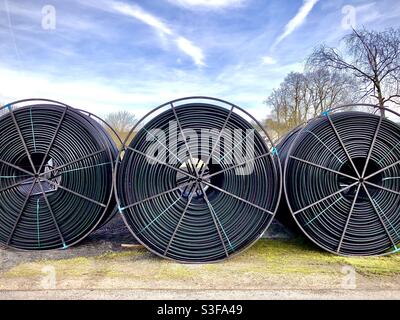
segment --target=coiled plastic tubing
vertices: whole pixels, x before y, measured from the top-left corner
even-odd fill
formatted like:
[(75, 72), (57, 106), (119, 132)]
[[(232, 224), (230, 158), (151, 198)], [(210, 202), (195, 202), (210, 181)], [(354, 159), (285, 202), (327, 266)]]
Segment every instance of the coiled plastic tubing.
[(113, 167), (118, 151), (107, 132), (99, 122), (90, 115), (59, 102), (42, 99), (32, 99), (13, 102), (0, 108), (0, 244), (24, 250), (42, 250), (62, 248), (64, 249), (81, 241), (94, 230), (108, 221), (115, 211), (115, 200), (113, 196)]
[(121, 152), (122, 161), (116, 165), (115, 184), (117, 202), (124, 221), (137, 240), (150, 250), (160, 256), (180, 262), (197, 263), (213, 262), (225, 259), (244, 250), (262, 236), (274, 217), (281, 196), (281, 168), (272, 143), (265, 131), (260, 133), (255, 130), (250, 122), (254, 122), (261, 128), (260, 124), (245, 111), (237, 106), (222, 100), (205, 97), (190, 97), (169, 102), (160, 106), (142, 118), (130, 133)]
[(282, 150), (281, 157), (285, 163), (284, 176), (284, 185), (287, 203), (292, 217), (302, 232), (323, 249), (341, 255), (361, 256), (382, 255), (399, 252), (400, 236), (400, 137), (399, 114), (391, 110), (370, 105), (350, 105), (333, 109), (310, 121), (301, 128), (297, 128), (288, 139), (284, 140), (278, 148)]

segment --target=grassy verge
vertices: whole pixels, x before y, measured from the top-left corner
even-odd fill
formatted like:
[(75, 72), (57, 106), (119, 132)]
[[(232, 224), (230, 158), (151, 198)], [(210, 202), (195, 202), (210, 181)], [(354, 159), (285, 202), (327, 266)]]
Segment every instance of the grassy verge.
[(400, 274), (400, 255), (394, 255), (382, 257), (347, 258), (320, 251), (313, 246), (300, 239), (296, 240), (260, 240), (255, 246), (238, 256), (221, 263), (205, 265), (182, 265), (156, 257), (142, 248), (136, 248), (119, 252), (111, 252), (95, 257), (78, 257), (70, 259), (54, 260), (44, 260), (27, 263), (22, 263), (1, 274), (1, 278), (9, 278), (34, 277), (43, 275), (43, 267), (51, 265), (61, 277), (74, 277), (89, 276), (137, 278), (144, 280), (176, 279), (180, 280), (197, 276), (208, 277), (224, 277), (228, 275), (242, 276), (254, 275), (263, 277), (270, 275), (308, 275), (319, 274), (340, 275), (342, 266), (347, 265), (353, 266), (358, 273), (367, 276), (392, 276)]

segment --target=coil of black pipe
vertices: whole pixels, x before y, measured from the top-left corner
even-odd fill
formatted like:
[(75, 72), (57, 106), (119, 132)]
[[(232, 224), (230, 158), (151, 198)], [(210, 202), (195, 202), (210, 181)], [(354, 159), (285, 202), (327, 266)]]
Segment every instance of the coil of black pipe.
[[(282, 197), (276, 214), (274, 218), (281, 223), (287, 228), (295, 235), (301, 235), (301, 231), (290, 213), (290, 209), (288, 205), (285, 197)], [(276, 151), (283, 167), (284, 167), (286, 158), (292, 144), (295, 140), (298, 134), (301, 130), (303, 126), (301, 125), (294, 128), (287, 133), (276, 141)]]
[[(108, 150), (110, 151), (113, 159), (118, 159), (115, 161), (120, 161), (119, 150), (116, 144), (122, 145), (123, 143), (117, 131), (108, 123), (105, 120), (94, 114), (85, 110), (75, 109), (78, 111), (87, 117), (87, 118), (98, 131), (102, 136), (107, 145)], [(118, 212), (116, 201), (113, 195), (108, 206), (108, 210), (100, 222), (95, 229), (100, 229), (113, 219)]]
[[(382, 255), (397, 252), (400, 244), (400, 135), (399, 114), (385, 108), (386, 113), (374, 114), (370, 112), (352, 111), (342, 111), (353, 106), (344, 106), (333, 109), (310, 121), (299, 130), (282, 145), (281, 160), (285, 162), (284, 175), (284, 189), (291, 216), (305, 235), (323, 249), (336, 254), (348, 256), (361, 256)], [(355, 105), (352, 107), (372, 109), (376, 111), (376, 107), (371, 105)]]
[[(128, 227), (137, 240), (154, 253), (165, 258), (186, 263), (203, 263), (223, 260), (247, 248), (262, 236), (274, 217), (281, 194), (281, 173), (280, 164), (273, 152), (272, 146), (267, 146), (262, 137), (243, 116), (251, 116), (241, 108), (222, 100), (205, 97), (190, 97), (169, 102), (157, 108), (144, 117), (131, 132), (136, 134), (132, 142), (123, 149), (124, 155), (121, 163), (117, 164), (115, 178), (117, 200), (122, 216)], [(243, 151), (242, 155), (246, 155), (243, 144), (249, 136), (254, 137), (254, 156), (241, 158), (235, 148)], [(209, 138), (199, 143), (202, 132), (208, 132)], [(171, 122), (176, 127), (177, 135), (171, 131)], [(233, 129), (240, 133), (234, 138)]]
[(116, 152), (104, 129), (87, 115), (59, 102), (42, 99), (33, 99), (14, 102), (3, 107), (0, 124), (0, 244), (23, 250), (33, 250), (64, 249), (81, 241), (98, 226), (105, 222), (114, 211), (115, 203), (113, 199), (113, 163)]

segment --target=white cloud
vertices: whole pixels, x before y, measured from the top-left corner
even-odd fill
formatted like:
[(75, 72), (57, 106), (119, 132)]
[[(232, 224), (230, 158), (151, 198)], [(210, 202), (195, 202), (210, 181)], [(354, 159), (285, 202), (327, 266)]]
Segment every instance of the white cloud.
[(303, 0), (303, 4), (300, 8), (295, 16), (286, 24), (284, 32), (279, 36), (275, 42), (274, 47), (291, 34), (304, 23), (307, 17), (319, 0)]
[(174, 41), (180, 50), (191, 58), (197, 66), (205, 66), (204, 60), (205, 58), (203, 51), (201, 48), (195, 45), (189, 40), (173, 31), (162, 19), (146, 11), (137, 5), (133, 4), (127, 4), (120, 2), (113, 2), (109, 3), (111, 10), (118, 13), (132, 17), (148, 25), (157, 31), (162, 36), (162, 40), (165, 41), (167, 37)]
[(136, 92), (125, 92), (101, 82), (94, 80), (92, 81), (83, 79), (74, 81), (66, 80), (61, 80), (55, 81), (53, 77), (49, 75), (26, 72), (20, 72), (3, 67), (0, 67), (0, 85), (3, 94), (0, 98), (0, 104), (9, 103), (16, 100), (32, 97), (37, 97), (51, 99), (66, 103), (78, 108), (90, 111), (101, 116), (105, 115), (117, 108), (123, 109), (124, 104), (128, 102), (134, 101), (140, 109), (136, 112), (138, 116), (144, 114), (146, 110), (142, 110), (143, 106), (150, 103), (151, 108), (152, 97), (148, 94)]
[(272, 65), (277, 63), (277, 61), (273, 58), (269, 56), (266, 56), (262, 58), (263, 64), (266, 65)]
[(131, 16), (152, 27), (158, 31), (164, 34), (168, 35), (172, 35), (173, 33), (171, 29), (159, 18), (145, 11), (140, 7), (134, 4), (129, 5), (124, 3), (118, 2), (113, 2), (111, 5), (114, 10), (122, 14), (126, 15)]
[(168, 0), (168, 2), (172, 3), (172, 4), (188, 8), (208, 8), (213, 9), (222, 8), (233, 7), (237, 7), (243, 4), (246, 0)]
[[(156, 63), (144, 69), (140, 67), (133, 67), (137, 71), (133, 79), (130, 74), (111, 79), (104, 77), (98, 77), (88, 74), (82, 65), (81, 78), (77, 79), (75, 72), (70, 73), (66, 70), (61, 77), (60, 70), (36, 71), (17, 71), (7, 66), (0, 64), (0, 104), (9, 103), (16, 100), (34, 97), (53, 99), (66, 103), (74, 107), (87, 110), (102, 117), (113, 111), (128, 110), (132, 112), (139, 118), (155, 107), (171, 100), (188, 96), (212, 96), (224, 99), (240, 106), (248, 110), (259, 120), (266, 116), (268, 109), (263, 103), (273, 88), (279, 85), (285, 75), (290, 71), (296, 71), (302, 69), (302, 64), (275, 65), (270, 68), (260, 68), (257, 62), (240, 66), (232, 65), (226, 67), (216, 76), (212, 76), (199, 70), (194, 71), (186, 71), (179, 69), (172, 69)], [(138, 65), (146, 65), (142, 61)], [(113, 69), (113, 64), (108, 66)], [(132, 66), (130, 62), (127, 67)]]
[(203, 66), (205, 65), (204, 60), (204, 55), (201, 49), (200, 48), (195, 46), (192, 42), (187, 39), (183, 37), (179, 37), (176, 41), (180, 50), (190, 56), (193, 60), (195, 64), (199, 66)]
[[(118, 110), (129, 110), (137, 116), (141, 117), (157, 106), (168, 101), (192, 95), (203, 95), (220, 96), (220, 86), (209, 85), (211, 82), (201, 75), (197, 76), (193, 74), (170, 69), (165, 69), (160, 65), (154, 66), (154, 69), (161, 70), (157, 76), (150, 69), (143, 71), (138, 71), (137, 78), (128, 77), (115, 79), (111, 82), (107, 79), (84, 75), (79, 79), (67, 72), (61, 77), (58, 73), (46, 72), (18, 71), (0, 64), (0, 105), (31, 97), (51, 99), (65, 103), (77, 108), (86, 110), (103, 117), (109, 113)], [(147, 73), (152, 73), (151, 80), (147, 79), (151, 76)]]

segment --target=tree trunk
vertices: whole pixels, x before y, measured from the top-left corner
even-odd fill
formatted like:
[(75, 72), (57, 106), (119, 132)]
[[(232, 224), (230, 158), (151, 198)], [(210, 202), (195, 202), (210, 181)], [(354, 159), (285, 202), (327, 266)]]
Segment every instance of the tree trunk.
[(379, 107), (381, 108), (381, 112), (382, 116), (385, 116), (384, 104), (385, 103), (384, 98), (382, 94), (381, 86), (379, 82), (375, 83), (375, 85), (377, 90), (378, 100)]

